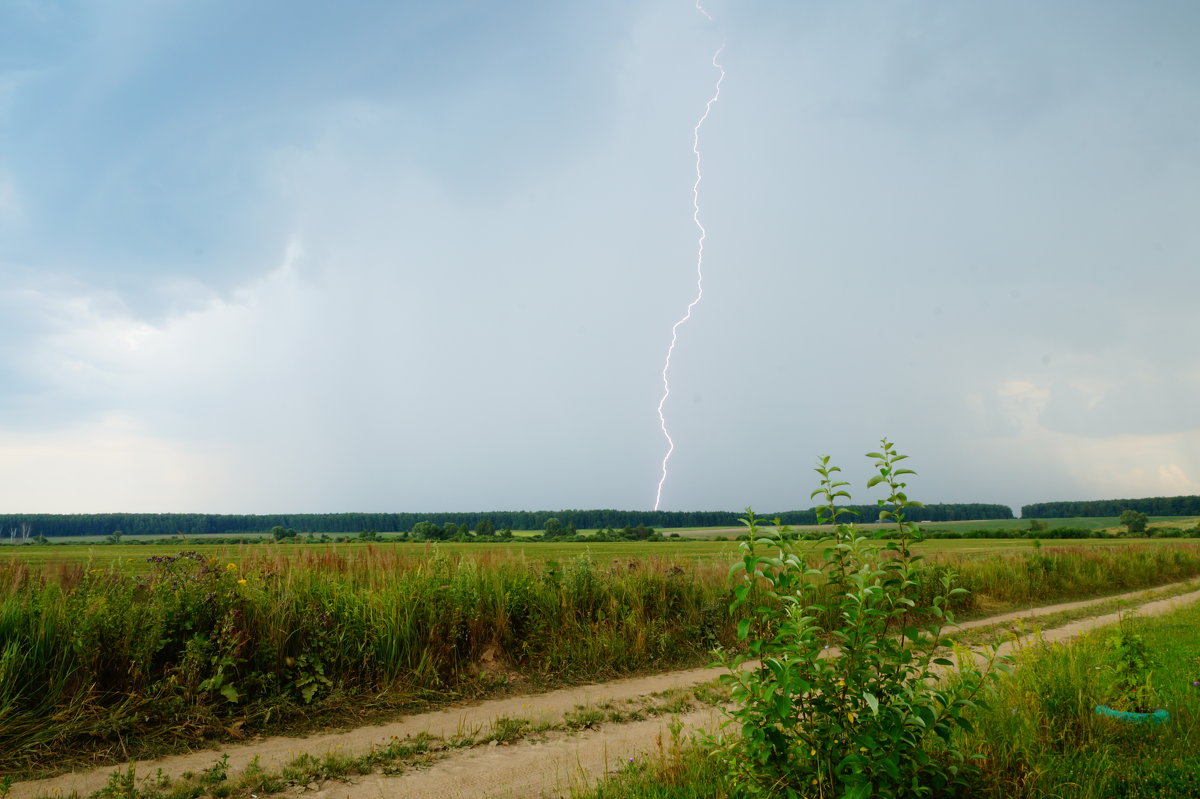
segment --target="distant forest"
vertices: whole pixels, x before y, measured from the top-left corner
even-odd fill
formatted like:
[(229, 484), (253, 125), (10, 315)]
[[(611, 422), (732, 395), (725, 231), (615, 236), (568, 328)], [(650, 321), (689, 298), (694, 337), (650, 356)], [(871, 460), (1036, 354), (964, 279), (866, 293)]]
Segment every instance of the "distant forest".
[[(656, 528), (705, 527), (736, 527), (744, 513), (719, 511), (691, 511), (562, 510), (558, 511), (523, 511), (414, 513), (267, 514), (263, 515), (136, 513), (83, 514), (0, 514), (0, 539), (10, 533), (50, 537), (72, 536), (145, 535), (157, 536), (265, 533), (278, 526), (302, 533), (352, 534), (370, 530), (382, 533), (409, 532), (417, 523), (453, 524), (475, 529), (486, 519), (495, 529), (542, 530), (547, 519), (555, 518), (578, 529), (624, 528), (642, 526)], [(912, 521), (951, 521), (1014, 518), (1010, 506), (974, 503), (931, 504), (911, 511)], [(787, 524), (812, 525), (817, 523), (813, 509), (763, 515), (767, 519), (779, 518)], [(875, 522), (880, 510), (875, 504), (846, 506), (860, 513), (859, 522)]]
[(1123, 499), (1035, 503), (1022, 506), (1022, 518), (1117, 517), (1125, 510), (1133, 510), (1152, 516), (1183, 516), (1200, 515), (1200, 496), (1174, 496), (1133, 499)]

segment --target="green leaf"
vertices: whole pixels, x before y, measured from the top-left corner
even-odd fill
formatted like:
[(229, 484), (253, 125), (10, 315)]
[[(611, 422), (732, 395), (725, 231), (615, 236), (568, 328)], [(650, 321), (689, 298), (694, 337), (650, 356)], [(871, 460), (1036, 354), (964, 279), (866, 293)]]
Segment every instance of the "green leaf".
[(737, 628), (737, 638), (740, 640), (744, 639), (748, 636), (751, 620), (749, 619), (743, 619), (739, 621)]
[(847, 790), (844, 795), (847, 799), (870, 799), (872, 792), (872, 786), (869, 784), (862, 784), (851, 787)]
[(878, 715), (879, 707), (878, 699), (870, 692), (864, 691), (862, 695), (874, 715)]
[(233, 685), (227, 684), (220, 688), (220, 692), (230, 703), (237, 703), (240, 699), (240, 695)]

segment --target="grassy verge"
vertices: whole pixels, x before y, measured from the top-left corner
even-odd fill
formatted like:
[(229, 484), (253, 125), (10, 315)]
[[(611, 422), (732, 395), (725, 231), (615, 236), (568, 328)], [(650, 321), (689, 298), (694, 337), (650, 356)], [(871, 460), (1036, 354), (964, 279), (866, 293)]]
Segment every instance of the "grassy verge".
[(1112, 670), (1119, 658), (1114, 645), (1114, 628), (1096, 631), (1067, 646), (1040, 644), (1024, 649), (1014, 675), (1003, 683), (990, 712), (978, 718), (976, 732), (965, 740), (981, 757), (983, 772), (975, 795), (981, 797), (1060, 797), (1064, 799), (1200, 796), (1200, 638), (1194, 634), (1200, 627), (1200, 605), (1194, 605), (1170, 615), (1151, 619), (1131, 618), (1123, 622), (1126, 633), (1142, 637), (1151, 660), (1145, 672), (1150, 673), (1155, 695), (1153, 705), (1168, 709), (1172, 720), (1163, 725), (1121, 723), (1095, 714), (1094, 706), (1111, 701)]

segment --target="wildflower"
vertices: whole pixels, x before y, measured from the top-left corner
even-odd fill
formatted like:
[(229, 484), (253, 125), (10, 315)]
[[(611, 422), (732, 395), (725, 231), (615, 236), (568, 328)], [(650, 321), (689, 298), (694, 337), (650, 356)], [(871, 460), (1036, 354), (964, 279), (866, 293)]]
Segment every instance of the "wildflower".
[(247, 580), (244, 578), (242, 578), (238, 580), (238, 584), (243, 585), (247, 583)]
[(227, 572), (228, 571), (236, 571), (237, 567), (235, 563), (231, 562), (226, 565)]
[(814, 747), (810, 752), (810, 756), (815, 756), (817, 753), (817, 751)]
[(864, 753), (868, 752), (868, 748), (864, 746), (865, 747), (860, 747), (859, 750), (860, 753)]

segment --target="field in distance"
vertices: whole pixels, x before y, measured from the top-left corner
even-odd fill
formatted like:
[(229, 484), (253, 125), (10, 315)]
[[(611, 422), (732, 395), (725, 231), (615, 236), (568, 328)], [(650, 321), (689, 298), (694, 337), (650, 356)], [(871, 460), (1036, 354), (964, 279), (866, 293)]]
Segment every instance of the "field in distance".
[[(416, 542), (334, 542), (211, 544), (201, 535), (166, 543), (133, 543), (136, 537), (127, 537), (117, 544), (104, 544), (102, 539), (52, 539), (56, 544), (21, 546), (0, 545), (0, 563), (19, 559), (31, 566), (58, 563), (89, 563), (91, 568), (119, 567), (139, 571), (150, 569), (146, 559), (192, 549), (227, 562), (237, 562), (257, 554), (346, 553), (369, 546), (422, 558), (437, 552), (453, 557), (463, 554), (485, 556), (490, 553), (512, 554), (539, 561), (569, 560), (586, 552), (600, 565), (613, 560), (660, 557), (694, 560), (731, 560), (737, 557), (740, 527), (665, 529), (661, 533), (680, 537), (660, 541), (600, 542), (538, 542), (527, 539), (534, 532), (514, 532), (514, 540), (502, 543)], [(1024, 538), (1000, 539), (964, 539), (930, 539), (917, 546), (924, 555), (944, 554), (973, 557), (1034, 547), (1034, 541)], [(1040, 542), (1043, 547), (1117, 547), (1132, 544), (1168, 544), (1179, 539), (1157, 538), (1116, 538), (1047, 539)], [(981, 529), (1028, 529), (1028, 519), (930, 523), (921, 526), (926, 529), (964, 532)], [(1047, 520), (1048, 526), (1113, 531), (1121, 529), (1114, 517)], [(1200, 521), (1197, 517), (1152, 517), (1151, 526), (1192, 527)], [(888, 527), (887, 525), (860, 525), (867, 532)]]
[[(1031, 518), (960, 521), (920, 522), (922, 529), (930, 531), (951, 531), (963, 533), (975, 530), (1025, 530), (1030, 527)], [(1073, 517), (1044, 519), (1040, 520), (1050, 529), (1059, 528), (1098, 530), (1117, 532), (1124, 529), (1116, 517)], [(703, 538), (715, 536), (736, 536), (745, 530), (741, 527), (725, 527), (721, 528), (663, 528), (658, 531), (666, 535), (677, 533), (680, 537)], [(1190, 527), (1200, 523), (1200, 516), (1154, 516), (1149, 519), (1150, 528), (1166, 526)], [(889, 528), (890, 523), (859, 523), (862, 529), (871, 531)], [(822, 529), (816, 526), (792, 525), (793, 529), (801, 531), (814, 531)]]

